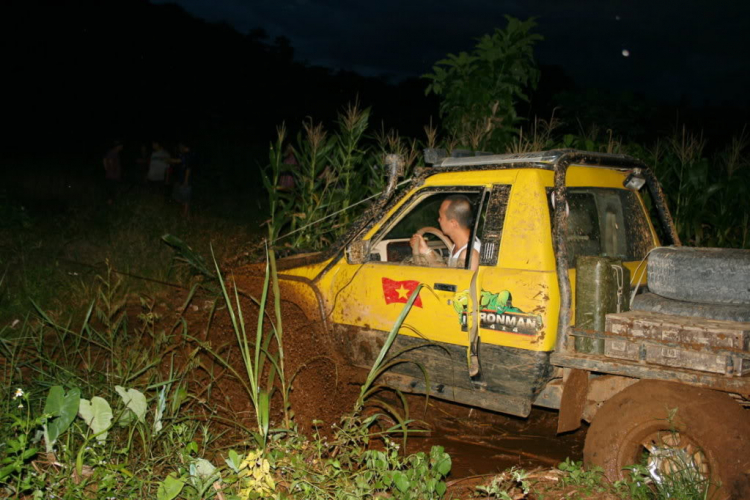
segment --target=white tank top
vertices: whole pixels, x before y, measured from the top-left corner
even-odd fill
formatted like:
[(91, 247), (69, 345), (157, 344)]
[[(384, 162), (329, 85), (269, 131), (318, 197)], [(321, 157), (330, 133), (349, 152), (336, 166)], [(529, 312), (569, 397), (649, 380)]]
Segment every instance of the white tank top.
[[(465, 261), (459, 264), (458, 260), (461, 253), (467, 248), (466, 244), (452, 253), (448, 260), (448, 267), (464, 267)], [(481, 242), (478, 238), (474, 238), (473, 250), (480, 252)]]

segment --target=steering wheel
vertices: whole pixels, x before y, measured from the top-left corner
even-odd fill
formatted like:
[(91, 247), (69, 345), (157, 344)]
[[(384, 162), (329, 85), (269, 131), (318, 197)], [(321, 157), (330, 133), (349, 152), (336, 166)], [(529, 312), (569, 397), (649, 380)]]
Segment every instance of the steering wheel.
[[(446, 248), (450, 251), (454, 244), (451, 241), (443, 232), (436, 228), (432, 227), (423, 227), (414, 233), (419, 236), (423, 236), (427, 233), (435, 236), (442, 241)], [(420, 263), (424, 266), (427, 262), (427, 259), (420, 252), (418, 243), (415, 243), (412, 247), (412, 255), (415, 263)]]

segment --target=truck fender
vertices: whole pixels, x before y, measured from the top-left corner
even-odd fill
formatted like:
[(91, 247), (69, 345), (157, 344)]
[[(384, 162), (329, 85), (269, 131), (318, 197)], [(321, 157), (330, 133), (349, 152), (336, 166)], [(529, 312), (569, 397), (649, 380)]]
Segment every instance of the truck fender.
[(639, 380), (634, 378), (610, 375), (596, 376), (591, 377), (588, 371), (577, 369), (565, 370), (559, 412), (557, 433), (569, 432), (580, 428), (582, 419), (590, 423), (599, 409), (607, 400)]
[(563, 390), (560, 405), (557, 434), (573, 431), (580, 427), (589, 386), (589, 372), (579, 369), (565, 370), (563, 377)]
[(325, 331), (329, 331), (329, 324), (323, 297), (317, 285), (310, 279), (303, 277), (291, 275), (279, 274), (278, 277), (282, 300), (292, 303), (299, 307), (305, 316), (310, 321), (320, 321)]

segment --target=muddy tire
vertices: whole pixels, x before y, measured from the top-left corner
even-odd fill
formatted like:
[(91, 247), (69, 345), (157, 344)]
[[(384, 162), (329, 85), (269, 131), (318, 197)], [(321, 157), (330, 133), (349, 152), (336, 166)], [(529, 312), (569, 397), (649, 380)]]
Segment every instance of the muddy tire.
[(628, 473), (624, 467), (641, 462), (645, 453), (651, 456), (649, 449), (672, 451), (676, 448), (684, 451), (683, 456), (690, 456), (702, 474), (710, 478), (712, 499), (750, 498), (750, 457), (747, 452), (750, 447), (750, 415), (726, 394), (669, 382), (655, 381), (641, 381), (627, 388), (610, 399), (597, 413), (587, 434), (584, 450), (584, 460), (587, 466), (601, 466), (608, 478), (613, 481), (626, 478)]
[(648, 285), (651, 292), (664, 297), (677, 300), (703, 303), (724, 304), (750, 304), (750, 250), (705, 248), (669, 247), (661, 247), (653, 250), (648, 258)]
[(742, 322), (750, 322), (750, 305), (726, 304), (704, 304), (675, 300), (660, 296), (653, 293), (644, 293), (636, 296), (632, 304), (631, 309), (635, 311), (646, 311), (670, 315), (700, 317), (709, 319)]

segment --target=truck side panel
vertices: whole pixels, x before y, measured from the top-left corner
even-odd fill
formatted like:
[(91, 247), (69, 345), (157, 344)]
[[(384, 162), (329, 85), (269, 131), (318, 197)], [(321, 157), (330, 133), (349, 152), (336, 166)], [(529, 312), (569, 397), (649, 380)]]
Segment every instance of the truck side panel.
[[(435, 397), (524, 417), (529, 415), (532, 402), (550, 377), (552, 368), (549, 362), (549, 353), (485, 344), (480, 347), (481, 378), (476, 382), (469, 377), (466, 360), (466, 348), (455, 344), (427, 342), (423, 339), (399, 335), (389, 352), (394, 353), (409, 349), (397, 358), (409, 361), (395, 366), (388, 372), (400, 375), (400, 389), (411, 392), (424, 393), (426, 380), (420, 366), (429, 373), (430, 394)], [(336, 326), (349, 358), (356, 366), (371, 368), (386, 338), (386, 333), (362, 328)]]

